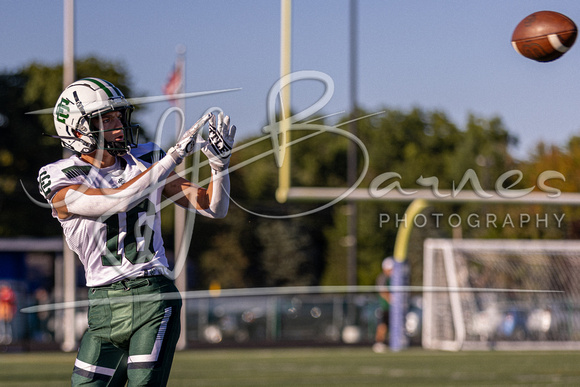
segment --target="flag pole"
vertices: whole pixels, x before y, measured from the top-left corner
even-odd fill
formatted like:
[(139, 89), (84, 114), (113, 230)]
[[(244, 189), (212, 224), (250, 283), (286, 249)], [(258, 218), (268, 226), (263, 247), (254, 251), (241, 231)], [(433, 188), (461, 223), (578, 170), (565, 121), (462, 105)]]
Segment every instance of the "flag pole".
[[(180, 259), (184, 259), (182, 268), (175, 279), (175, 284), (180, 293), (184, 294), (187, 290), (187, 251), (182, 251), (182, 247), (190, 245), (183, 243), (185, 235), (184, 234), (186, 218), (186, 209), (174, 204), (174, 261), (176, 266)], [(176, 70), (180, 72), (181, 80), (180, 84), (175, 94), (180, 94), (185, 92), (185, 59), (186, 49), (185, 45), (181, 44), (176, 47), (177, 58), (176, 61)], [(181, 331), (179, 340), (177, 344), (177, 349), (181, 350), (185, 349), (187, 345), (186, 313), (186, 304), (184, 301), (180, 317), (181, 321)], [(184, 121), (185, 121), (185, 98), (180, 98), (175, 101), (176, 105), (183, 113)], [(181, 122), (176, 118), (176, 137), (180, 135), (181, 127), (187, 124), (186, 122)], [(179, 174), (185, 170), (185, 161), (175, 168), (175, 172)]]

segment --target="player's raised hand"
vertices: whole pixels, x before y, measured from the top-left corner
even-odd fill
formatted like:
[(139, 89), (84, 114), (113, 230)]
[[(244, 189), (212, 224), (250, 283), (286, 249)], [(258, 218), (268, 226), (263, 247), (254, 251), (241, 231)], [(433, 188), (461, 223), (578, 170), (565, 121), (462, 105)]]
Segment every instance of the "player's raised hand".
[[(198, 150), (203, 145), (196, 146), (197, 141), (198, 133), (204, 126), (213, 116), (213, 113), (208, 113), (198, 120), (181, 138), (174, 147), (170, 148), (167, 153), (173, 157), (177, 164), (180, 164), (183, 160), (186, 157)], [(214, 119), (215, 122), (215, 116)]]
[(217, 118), (217, 126), (216, 123), (216, 117), (212, 116), (209, 122), (209, 133), (208, 138), (202, 148), (203, 153), (207, 156), (211, 168), (217, 171), (221, 171), (227, 168), (229, 164), (231, 153), (233, 147), (236, 130), (235, 126), (230, 126), (230, 120), (229, 116), (225, 116), (221, 111)]

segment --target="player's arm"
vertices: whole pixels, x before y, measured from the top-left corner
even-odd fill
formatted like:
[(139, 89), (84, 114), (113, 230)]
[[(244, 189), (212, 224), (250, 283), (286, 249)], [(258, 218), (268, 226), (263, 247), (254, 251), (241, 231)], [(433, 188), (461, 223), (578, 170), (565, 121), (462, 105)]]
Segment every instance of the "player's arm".
[(175, 167), (188, 155), (196, 150), (195, 143), (198, 132), (213, 115), (209, 114), (200, 119), (180, 140), (177, 144), (168, 151), (166, 156), (136, 177), (118, 188), (112, 189), (93, 188), (83, 185), (73, 185), (62, 188), (50, 200), (60, 219), (65, 219), (74, 214), (91, 217), (98, 217), (103, 215), (128, 211), (161, 185), (165, 185), (165, 181)]
[(66, 219), (73, 215), (78, 215), (90, 217), (98, 217), (107, 214), (126, 212), (148, 195), (168, 176), (177, 163), (168, 155), (161, 160), (133, 179), (117, 188), (92, 188), (85, 185), (71, 185), (63, 188), (56, 192), (51, 200), (53, 207), (57, 212), (60, 219)]
[(384, 299), (386, 302), (390, 303), (390, 300), (391, 296), (389, 291), (388, 290), (387, 281), (385, 277), (384, 278), (382, 273), (381, 275), (379, 275), (376, 281), (376, 284), (379, 289), (378, 293), (380, 297)]
[(383, 299), (389, 303), (390, 303), (390, 293), (387, 291), (383, 291), (379, 292), (379, 294)]
[(194, 210), (207, 217), (214, 218), (222, 218), (226, 216), (229, 206), (230, 180), (228, 170), (229, 163), (236, 130), (236, 126), (229, 127), (229, 117), (220, 113), (217, 118), (213, 115), (209, 122), (209, 134), (208, 139), (201, 149), (207, 157), (211, 168), (211, 179), (207, 188), (200, 187), (179, 176), (172, 174), (168, 180), (163, 191), (164, 195), (183, 207)]
[[(217, 179), (212, 178), (207, 188), (201, 187), (173, 173), (170, 176), (163, 191), (164, 196), (165, 196), (179, 205), (190, 210), (194, 210), (205, 216), (213, 218), (222, 218), (226, 216), (229, 205), (229, 177), (227, 174)], [(227, 187), (225, 190), (223, 186)]]

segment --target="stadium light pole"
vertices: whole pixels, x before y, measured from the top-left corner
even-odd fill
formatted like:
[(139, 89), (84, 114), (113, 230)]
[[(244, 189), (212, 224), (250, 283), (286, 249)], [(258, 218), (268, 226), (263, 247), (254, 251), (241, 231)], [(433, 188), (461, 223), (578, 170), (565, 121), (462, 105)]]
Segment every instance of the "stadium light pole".
[[(349, 68), (349, 84), (351, 122), (349, 126), (350, 131), (355, 137), (357, 134), (357, 122), (354, 118), (357, 106), (357, 38), (358, 27), (357, 24), (357, 0), (350, 0), (350, 13)], [(358, 245), (357, 240), (357, 202), (348, 200), (347, 205), (347, 236), (346, 240), (347, 252), (347, 284), (353, 286), (357, 284), (357, 249)], [(356, 144), (350, 140), (348, 145), (347, 156), (347, 182), (348, 186), (353, 186), (358, 178), (357, 173), (357, 153), (358, 149)]]
[[(64, 44), (63, 51), (63, 89), (74, 82), (75, 74), (75, 52), (74, 45), (75, 41), (74, 0), (64, 0), (63, 39)], [(63, 235), (63, 272), (62, 279), (63, 299), (65, 303), (73, 303), (76, 298), (76, 269), (75, 271), (76, 258), (74, 253), (68, 246)], [(76, 349), (75, 308), (68, 308), (63, 310), (63, 322), (62, 326), (63, 334), (63, 341), (61, 347), (63, 351), (69, 352)], [(63, 153), (64, 158), (70, 157), (71, 152), (64, 148)]]

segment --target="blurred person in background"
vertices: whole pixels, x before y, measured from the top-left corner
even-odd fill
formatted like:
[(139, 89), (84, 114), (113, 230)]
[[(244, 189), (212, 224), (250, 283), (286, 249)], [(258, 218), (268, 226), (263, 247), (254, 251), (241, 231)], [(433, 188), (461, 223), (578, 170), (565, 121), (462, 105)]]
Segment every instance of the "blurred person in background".
[(16, 312), (16, 297), (15, 293), (9, 285), (2, 285), (0, 288), (0, 344), (10, 344), (13, 338), (12, 333), (12, 321)]
[(382, 262), (382, 272), (378, 276), (376, 282), (377, 287), (379, 287), (379, 299), (380, 311), (379, 322), (376, 329), (375, 338), (375, 342), (372, 348), (375, 353), (382, 353), (387, 350), (387, 346), (386, 342), (388, 337), (389, 311), (391, 295), (388, 288), (390, 285), (391, 276), (394, 265), (394, 259), (391, 257), (387, 257)]

